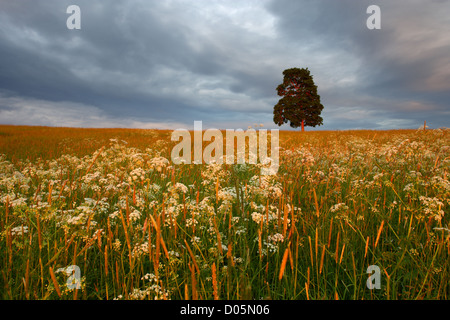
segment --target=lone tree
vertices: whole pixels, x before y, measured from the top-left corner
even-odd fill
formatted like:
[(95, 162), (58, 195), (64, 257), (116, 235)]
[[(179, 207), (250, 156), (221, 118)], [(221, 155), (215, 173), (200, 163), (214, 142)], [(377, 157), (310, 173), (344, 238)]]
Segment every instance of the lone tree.
[(317, 87), (314, 83), (313, 79), (308, 69), (291, 68), (283, 71), (284, 78), (283, 83), (276, 88), (278, 95), (282, 97), (274, 107), (274, 121), (278, 126), (290, 122), (290, 126), (294, 128), (301, 127), (304, 132), (304, 126), (310, 126), (323, 125), (323, 119), (320, 115), (324, 107), (320, 101), (320, 97), (317, 93)]

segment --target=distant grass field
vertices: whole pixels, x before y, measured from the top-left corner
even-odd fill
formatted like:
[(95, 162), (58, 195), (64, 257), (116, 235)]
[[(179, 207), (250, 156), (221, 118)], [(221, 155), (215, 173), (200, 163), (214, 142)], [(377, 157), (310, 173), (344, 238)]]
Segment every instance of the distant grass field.
[[(0, 125), (0, 299), (376, 299), (450, 299), (450, 228), (449, 224), (450, 186), (448, 177), (450, 165), (450, 131), (432, 130), (280, 132), (280, 167), (276, 176), (261, 176), (258, 165), (172, 164), (170, 154), (175, 142), (170, 141), (171, 131), (126, 129), (87, 129), (11, 126)], [(372, 265), (380, 267), (380, 289), (369, 289), (367, 268)], [(76, 290), (69, 268), (72, 264), (79, 268), (80, 288)]]

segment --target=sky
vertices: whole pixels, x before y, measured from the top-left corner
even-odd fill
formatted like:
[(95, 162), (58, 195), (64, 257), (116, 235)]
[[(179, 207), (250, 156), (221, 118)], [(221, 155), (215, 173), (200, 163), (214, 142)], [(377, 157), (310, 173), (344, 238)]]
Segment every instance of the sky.
[[(429, 128), (450, 127), (450, 0), (232, 0), (112, 0), (0, 0), (0, 124), (88, 127), (156, 128), (162, 129), (193, 128), (194, 121), (203, 121), (203, 128), (234, 129), (263, 124), (265, 128), (286, 130), (291, 129), (288, 124), (278, 127), (273, 123), (273, 107), (280, 99), (275, 89), (283, 80), (282, 70), (295, 67), (310, 70), (324, 106), (322, 126), (306, 130), (396, 129), (419, 128), (426, 121)], [(381, 12), (381, 29), (369, 29), (366, 23), (371, 15), (366, 9), (371, 5), (379, 5)], [(66, 12), (69, 5), (79, 5), (81, 29), (68, 29), (66, 23), (72, 14)]]

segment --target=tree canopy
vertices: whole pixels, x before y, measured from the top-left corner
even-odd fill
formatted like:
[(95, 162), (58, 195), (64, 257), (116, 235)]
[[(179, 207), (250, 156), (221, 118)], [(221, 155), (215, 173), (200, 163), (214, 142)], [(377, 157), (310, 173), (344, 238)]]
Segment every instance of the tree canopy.
[(289, 122), (291, 127), (296, 128), (301, 126), (303, 131), (305, 126), (309, 126), (313, 127), (323, 125), (323, 119), (320, 115), (324, 107), (320, 101), (320, 97), (317, 92), (317, 87), (314, 83), (313, 78), (308, 69), (291, 68), (283, 71), (284, 78), (282, 83), (276, 88), (278, 95), (282, 97), (274, 107), (274, 122), (279, 126)]

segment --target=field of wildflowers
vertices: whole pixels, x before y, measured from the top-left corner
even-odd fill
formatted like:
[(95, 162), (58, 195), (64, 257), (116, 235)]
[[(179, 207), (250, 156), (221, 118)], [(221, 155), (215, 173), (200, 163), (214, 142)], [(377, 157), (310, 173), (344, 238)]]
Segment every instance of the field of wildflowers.
[[(171, 131), (118, 129), (86, 129), (0, 126), (0, 299), (392, 299), (450, 299), (450, 228), (449, 223), (450, 185), (448, 177), (450, 162), (450, 130), (435, 130), (280, 132), (280, 166), (276, 176), (260, 176), (260, 165), (172, 164), (169, 156), (174, 143), (170, 139)], [(371, 264), (380, 267), (381, 288), (369, 290), (366, 284), (369, 275), (366, 271)], [(79, 269), (79, 278), (73, 277), (74, 265)]]

